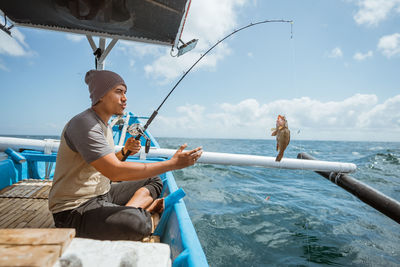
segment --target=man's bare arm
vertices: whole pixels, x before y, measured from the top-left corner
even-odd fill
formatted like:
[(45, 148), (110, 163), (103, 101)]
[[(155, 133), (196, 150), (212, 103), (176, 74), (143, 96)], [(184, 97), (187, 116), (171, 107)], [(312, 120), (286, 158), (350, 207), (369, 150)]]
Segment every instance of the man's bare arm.
[(201, 147), (188, 151), (183, 150), (188, 146), (185, 144), (180, 147), (171, 159), (165, 161), (152, 163), (125, 162), (121, 162), (113, 152), (96, 160), (91, 163), (90, 164), (97, 170), (112, 181), (124, 181), (145, 179), (169, 171), (184, 168), (193, 165), (201, 155), (202, 151)]

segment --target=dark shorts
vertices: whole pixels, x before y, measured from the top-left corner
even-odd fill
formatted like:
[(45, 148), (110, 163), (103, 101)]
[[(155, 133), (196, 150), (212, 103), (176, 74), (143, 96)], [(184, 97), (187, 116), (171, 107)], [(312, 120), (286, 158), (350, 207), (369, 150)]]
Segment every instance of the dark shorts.
[(137, 208), (124, 206), (132, 197), (137, 190), (142, 187), (146, 187), (150, 192), (154, 200), (159, 197), (163, 187), (161, 179), (157, 176), (152, 178), (136, 181), (130, 181), (112, 184), (109, 192), (105, 194), (91, 199), (74, 209), (52, 214), (57, 228), (75, 228), (77, 237), (105, 240), (140, 240), (144, 237), (150, 235), (152, 226), (150, 213), (141, 208)]

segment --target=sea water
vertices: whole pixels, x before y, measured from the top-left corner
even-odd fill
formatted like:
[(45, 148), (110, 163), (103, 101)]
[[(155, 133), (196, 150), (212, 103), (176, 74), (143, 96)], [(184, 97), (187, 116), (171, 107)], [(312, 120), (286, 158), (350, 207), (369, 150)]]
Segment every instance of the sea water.
[[(262, 168), (205, 164), (197, 164), (186, 169), (173, 171), (178, 186), (183, 188), (187, 195), (184, 200), (210, 266), (324, 266), (328, 265), (343, 266), (400, 266), (400, 225), (361, 201), (353, 195), (319, 175), (311, 171)], [(299, 141), (293, 140), (285, 153), (285, 157), (296, 158), (298, 153), (305, 152), (320, 160), (348, 162), (355, 163), (358, 168), (351, 176), (395, 199), (400, 202), (400, 143), (372, 142)], [(276, 156), (276, 143), (272, 140), (237, 140), (215, 139), (157, 138), (162, 148), (178, 148), (180, 144), (187, 143), (191, 148), (202, 146), (205, 151), (247, 154), (267, 156)]]
[[(319, 175), (311, 171), (203, 164), (197, 165), (173, 172), (177, 183), (186, 192), (185, 201), (187, 208), (210, 266), (386, 266), (400, 266), (400, 225), (361, 201), (351, 194)], [(292, 140), (285, 153), (285, 157), (296, 158), (298, 153), (305, 152), (320, 160), (347, 162), (355, 163), (358, 168), (351, 176), (390, 197), (400, 201), (400, 143), (376, 142), (308, 141)], [(245, 140), (170, 138), (156, 138), (162, 148), (177, 148), (185, 142), (191, 148), (202, 146), (204, 151), (246, 154), (266, 156), (276, 156), (276, 143), (272, 140)], [(20, 136), (18, 137), (42, 139), (47, 138), (60, 139), (53, 136)]]

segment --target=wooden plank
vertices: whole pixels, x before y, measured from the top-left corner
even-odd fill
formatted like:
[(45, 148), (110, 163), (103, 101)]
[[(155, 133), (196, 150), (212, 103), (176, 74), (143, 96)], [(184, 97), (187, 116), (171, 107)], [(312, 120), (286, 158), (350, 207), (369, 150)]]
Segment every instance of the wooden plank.
[(39, 229), (33, 229), (22, 228), (20, 229), (0, 229), (0, 245), (61, 245), (61, 250), (59, 256), (63, 253), (73, 239), (75, 235), (75, 229), (65, 228)]
[[(41, 195), (44, 192), (45, 192), (49, 191), (53, 181), (47, 180), (31, 179), (27, 179), (5, 188), (0, 191), (0, 197), (12, 197), (29, 198), (33, 198), (33, 196), (40, 194), (43, 199), (48, 197), (48, 193), (43, 195)], [(45, 187), (45, 189), (41, 188)]]
[(19, 182), (14, 188), (9, 191), (8, 192), (8, 197), (14, 197), (18, 196), (23, 195), (25, 190), (26, 190), (26, 184), (22, 182)]
[[(48, 209), (48, 204), (46, 200), (38, 199), (26, 200), (28, 199), (14, 199), (14, 208), (16, 209), (9, 213), (2, 216), (2, 220), (0, 222), (0, 228), (11, 228), (22, 227), (39, 228), (42, 226), (29, 225), (30, 221), (37, 217), (47, 219), (52, 219), (52, 215)], [(21, 203), (29, 203), (26, 205), (21, 206)], [(17, 204), (19, 201), (19, 205)]]
[(20, 204), (18, 203), (18, 199), (9, 198), (10, 200), (7, 205), (4, 206), (0, 211), (0, 224), (1, 226), (1, 221), (8, 217), (8, 215), (14, 211), (15, 211), (16, 206)]
[(21, 181), (19, 182), (14, 184), (8, 187), (7, 187), (0, 191), (0, 196), (3, 197), (7, 197), (13, 192), (16, 190), (19, 190), (19, 186), (21, 185)]
[(13, 185), (4, 192), (3, 192), (1, 196), (4, 197), (9, 197), (12, 193), (13, 192), (18, 189), (20, 188), (16, 185), (18, 184), (15, 184)]
[(51, 185), (45, 185), (43, 186), (32, 195), (31, 198), (43, 198), (48, 199), (48, 195), (51, 187)]
[(50, 212), (50, 216), (47, 217), (45, 222), (41, 225), (41, 228), (55, 228), (54, 220), (52, 215)]
[(25, 245), (0, 245), (0, 266), (17, 266), (50, 267), (54, 265), (58, 259), (60, 254), (61, 249), (61, 245), (41, 245), (37, 246)]
[(33, 228), (54, 227), (54, 223), (52, 215), (48, 209), (48, 195), (53, 181), (49, 180), (28, 179), (19, 182), (7, 188), (7, 190), (1, 190), (2, 194), (0, 197), (0, 228), (13, 228), (20, 227)]
[(49, 194), (50, 192), (51, 186), (47, 187), (47, 190), (42, 193), (41, 197), (43, 197), (44, 199), (44, 197), (48, 199)]
[(28, 224), (26, 227), (35, 228), (41, 228), (41, 226), (50, 214), (47, 213), (49, 213), (48, 209), (48, 205), (46, 204), (47, 205), (42, 205), (37, 212), (37, 214), (40, 216), (35, 216)]
[(55, 227), (52, 213), (50, 211), (48, 208), (48, 201), (41, 201), (41, 207), (39, 207), (38, 212), (39, 214), (40, 212), (40, 216), (37, 216), (35, 217), (42, 218), (38, 223), (36, 227), (34, 224), (34, 220), (29, 221), (26, 227), (33, 228), (53, 228)]
[(30, 189), (28, 193), (27, 191), (23, 197), (26, 198), (33, 198), (32, 196), (38, 192), (36, 191), (39, 191), (41, 189), (43, 185), (34, 185), (36, 186), (32, 186), (31, 189), (31, 191)]
[(7, 226), (17, 220), (23, 216), (24, 216), (25, 212), (26, 209), (34, 204), (33, 200), (28, 201), (25, 199), (15, 199), (15, 204), (16, 204), (10, 212), (4, 216), (3, 215), (4, 219), (0, 221), (0, 224), (1, 228), (7, 228)]
[(17, 183), (12, 185), (11, 185), (0, 190), (0, 195), (2, 195), (3, 194), (17, 185)]
[(0, 228), (4, 228), (4, 224), (5, 224), (11, 220), (13, 220), (14, 217), (20, 215), (20, 210), (24, 208), (28, 205), (30, 205), (32, 204), (28, 201), (21, 201), (21, 199), (13, 199), (13, 200), (8, 207), (5, 207), (0, 213)]
[(36, 229), (39, 227), (45, 227), (54, 226), (52, 215), (48, 209), (48, 196), (51, 186), (51, 181), (46, 181), (30, 179), (25, 180), (6, 188), (0, 192), (0, 228), (31, 227), (23, 229), (19, 228), (13, 229), (0, 229), (0, 266), (53, 266), (54, 264), (69, 245), (75, 235), (75, 229)]
[[(47, 211), (47, 216), (43, 216), (43, 219), (39, 227), (40, 228), (53, 228), (55, 227), (54, 222), (54, 220), (51, 212), (49, 211)], [(47, 209), (47, 204), (46, 207)], [(45, 212), (44, 213), (45, 215)]]
[(0, 213), (3, 208), (8, 206), (12, 201), (12, 199), (10, 198), (0, 198)]
[(25, 197), (29, 198), (29, 194), (31, 194), (31, 192), (37, 190), (37, 186), (32, 184), (27, 184), (21, 183), (23, 184), (18, 185), (11, 190), (7, 192), (7, 197)]
[(23, 216), (22, 216), (11, 224), (6, 227), (9, 228), (22, 228), (26, 227), (33, 218), (37, 216), (40, 216), (38, 211), (39, 211), (41, 207), (45, 205), (47, 208), (47, 201), (39, 200), (35, 200), (33, 204), (34, 205), (29, 206), (25, 211), (20, 211), (25, 215)]

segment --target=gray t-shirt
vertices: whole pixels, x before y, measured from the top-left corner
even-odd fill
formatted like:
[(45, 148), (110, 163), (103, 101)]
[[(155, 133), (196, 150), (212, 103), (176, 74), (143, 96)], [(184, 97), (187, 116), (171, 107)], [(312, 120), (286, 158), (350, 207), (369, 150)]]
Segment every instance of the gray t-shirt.
[(114, 152), (108, 143), (105, 134), (108, 127), (94, 111), (90, 108), (89, 108), (71, 119), (67, 124), (64, 134), (64, 137), (69, 148), (74, 151), (79, 153), (88, 164), (106, 155)]

